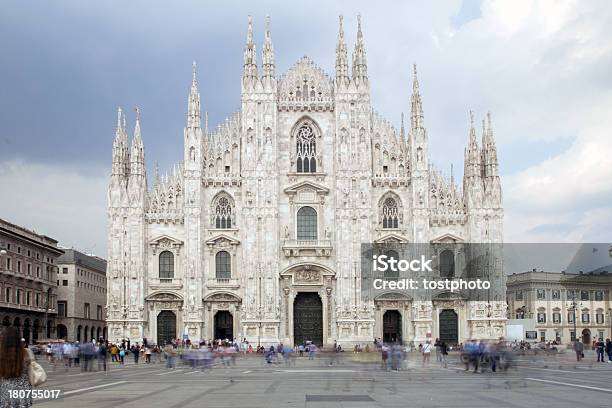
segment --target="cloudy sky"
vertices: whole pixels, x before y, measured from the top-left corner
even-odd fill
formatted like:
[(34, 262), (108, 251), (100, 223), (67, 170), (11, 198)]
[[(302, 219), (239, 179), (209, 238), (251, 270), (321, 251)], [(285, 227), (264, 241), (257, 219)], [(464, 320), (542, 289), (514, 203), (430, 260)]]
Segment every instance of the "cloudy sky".
[(105, 207), (116, 111), (119, 104), (129, 110), (129, 126), (133, 126), (133, 106), (141, 107), (143, 133), (149, 174), (157, 161), (162, 171), (181, 159), (182, 138), (192, 61), (197, 61), (203, 109), (209, 112), (212, 125), (239, 108), (239, 84), (247, 17), (251, 13), (260, 51), (266, 14), (271, 16), (278, 72), (285, 72), (300, 56), (309, 55), (326, 71), (333, 74), (338, 15), (343, 13), (349, 50), (354, 46), (357, 13), (362, 14), (374, 108), (398, 126), (401, 112), (409, 112), (412, 62), (417, 62), (433, 163), (448, 172), (452, 162), (459, 177), (468, 133), (468, 109), (473, 109), (479, 119), (491, 110), (498, 148), (505, 199), (505, 239), (509, 242), (551, 242), (612, 241), (612, 9), (606, 1), (524, 1), (454, 0), (427, 2), (316, 1), (294, 2), (249, 1), (228, 3), (129, 1), (84, 2), (80, 1), (8, 1), (0, 7), (0, 217), (55, 237), (63, 244), (106, 256)]

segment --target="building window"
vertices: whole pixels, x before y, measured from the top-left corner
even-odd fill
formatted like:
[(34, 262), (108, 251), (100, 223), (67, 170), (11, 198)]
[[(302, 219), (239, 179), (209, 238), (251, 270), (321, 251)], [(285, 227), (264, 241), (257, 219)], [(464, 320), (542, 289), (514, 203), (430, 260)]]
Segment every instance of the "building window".
[(395, 199), (391, 197), (387, 197), (383, 202), (382, 213), (382, 225), (383, 229), (395, 229), (399, 228), (399, 212), (397, 203)]
[(159, 256), (159, 279), (174, 279), (174, 256), (172, 252), (168, 251), (163, 251)]
[(5, 288), (5, 302), (8, 303), (12, 303), (12, 290), (10, 287), (6, 287), (8, 288)]
[(553, 323), (561, 323), (561, 313), (557, 312), (554, 312), (553, 315)]
[(12, 267), (11, 262), (11, 258), (8, 258), (7, 256), (6, 261), (6, 269), (9, 271), (11, 271)]
[(553, 300), (560, 300), (560, 290), (552, 290), (551, 292), (551, 296)]
[(41, 301), (41, 297), (40, 293), (36, 293), (35, 296), (35, 305), (36, 307), (40, 307), (41, 304), (40, 299)]
[(84, 303), (84, 318), (89, 319), (90, 317), (90, 304), (88, 303)]
[(31, 269), (32, 269), (31, 267), (32, 265), (28, 263), (27, 266), (27, 274), (30, 275), (32, 274)]
[(103, 320), (103, 310), (102, 306), (98, 305), (96, 311), (96, 316), (97, 320)]
[(576, 332), (572, 330), (571, 332), (570, 330), (570, 340), (571, 342), (575, 342), (576, 340)]
[(68, 286), (68, 280), (62, 280), (62, 286)]
[(21, 273), (21, 262), (19, 259), (17, 262), (17, 272), (20, 273)]
[(515, 300), (520, 301), (524, 300), (523, 299), (523, 292), (519, 290), (515, 292)]
[(545, 290), (543, 289), (537, 289), (537, 298), (538, 300), (542, 300), (546, 299), (545, 292)]
[(37, 266), (36, 269), (36, 275), (39, 279), (40, 277), (40, 266)]
[(595, 301), (603, 301), (603, 292), (601, 291), (595, 291)]
[(231, 258), (230, 254), (226, 251), (220, 251), (215, 255), (216, 269), (216, 279), (231, 279)]
[(599, 324), (603, 324), (604, 322), (604, 315), (602, 310), (598, 310), (596, 313), (596, 323)]
[(540, 331), (540, 340), (541, 342), (545, 342), (546, 340), (546, 331)]
[(306, 206), (300, 208), (297, 214), (297, 240), (317, 240), (317, 212), (311, 207)]
[(580, 297), (581, 301), (588, 301), (589, 299), (589, 292), (587, 291), (581, 291), (580, 293)]
[(575, 291), (573, 290), (567, 290), (567, 299), (569, 300), (573, 300), (575, 296)]
[(440, 276), (443, 278), (453, 278), (455, 274), (455, 264), (454, 255), (453, 251), (449, 250), (441, 251), (440, 258)]
[(570, 311), (569, 313), (568, 311), (568, 323), (574, 323), (574, 313), (575, 313), (574, 311)]
[(582, 323), (589, 323), (590, 321), (590, 315), (588, 311), (583, 311), (582, 314)]
[(546, 313), (544, 312), (538, 312), (537, 317), (537, 322), (540, 323), (546, 323)]
[(16, 304), (20, 305), (22, 302), (21, 293), (23, 292), (19, 289), (17, 289), (16, 294)]
[(232, 206), (231, 198), (225, 195), (221, 195), (215, 200), (214, 205), (214, 216), (213, 225), (217, 228), (224, 229), (228, 228), (232, 228)]
[[(394, 279), (398, 279), (399, 277), (399, 270), (397, 267), (393, 268), (392, 269), (389, 265), (386, 270), (384, 272), (384, 278), (387, 279), (393, 280)], [(388, 261), (392, 258), (396, 260), (396, 262), (400, 260), (399, 253), (393, 250), (388, 250), (390, 251), (386, 251), (384, 255), (387, 257), (387, 261)], [(397, 265), (397, 263), (394, 264)]]
[(28, 291), (26, 293), (26, 305), (31, 306), (31, 293), (32, 292)]
[(69, 273), (68, 272), (68, 268), (67, 267), (63, 267), (62, 269), (62, 273), (65, 274)]
[(299, 128), (297, 132), (296, 143), (296, 169), (298, 173), (314, 173), (317, 171), (316, 158), (316, 136), (310, 123), (304, 123)]
[(59, 301), (57, 302), (58, 312), (58, 317), (66, 317), (67, 309), (67, 302), (65, 301)]

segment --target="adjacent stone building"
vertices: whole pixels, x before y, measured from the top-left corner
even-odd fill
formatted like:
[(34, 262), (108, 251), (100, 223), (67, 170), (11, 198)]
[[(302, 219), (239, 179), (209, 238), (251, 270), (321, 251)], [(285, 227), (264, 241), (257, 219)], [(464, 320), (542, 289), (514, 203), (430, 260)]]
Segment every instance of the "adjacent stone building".
[(107, 333), (106, 324), (106, 301), (107, 293), (106, 260), (95, 256), (87, 255), (73, 249), (64, 249), (64, 254), (58, 258), (57, 297), (57, 337), (65, 340), (83, 342), (95, 339), (106, 338)]
[(57, 312), (57, 258), (64, 253), (57, 245), (57, 241), (49, 237), (0, 219), (0, 319), (2, 326), (16, 326), (27, 343), (40, 339), (56, 337), (55, 324)]
[[(436, 243), (502, 242), (503, 208), (496, 149), (490, 115), (483, 123), (482, 142), (478, 144), (473, 114), (466, 126), (464, 174), (461, 187), (434, 167), (428, 152), (429, 138), (415, 65), (407, 130), (402, 117), (398, 128), (372, 109), (364, 36), (359, 19), (351, 69), (341, 18), (336, 47), (335, 73), (329, 76), (308, 57), (301, 58), (285, 74), (277, 76), (269, 20), (266, 28), (260, 67), (250, 18), (243, 55), (240, 110), (217, 127), (209, 128), (206, 114), (202, 125), (200, 96), (194, 63), (183, 138), (184, 155), (168, 176), (155, 174), (149, 189), (139, 111), (130, 145), (125, 115), (119, 110), (112, 152), (112, 168), (108, 192), (108, 323), (110, 339), (149, 340), (160, 343), (176, 337), (205, 338), (245, 338), (254, 343), (299, 343), (309, 339), (319, 344), (371, 342), (374, 337), (416, 343), (443, 334), (451, 344), (473, 337), (494, 338), (504, 335), (506, 314), (505, 293), (482, 303), (444, 293), (426, 302), (395, 294), (367, 300), (360, 296), (360, 243)], [(448, 264), (455, 265), (455, 253), (447, 254)], [(492, 279), (504, 279), (500, 267)], [(202, 104), (215, 103), (212, 95)]]
[(509, 318), (535, 318), (539, 341), (557, 340), (565, 344), (574, 341), (577, 335), (584, 343), (589, 344), (597, 338), (611, 338), (612, 320), (612, 265), (592, 272), (576, 274), (536, 271), (512, 274), (507, 278), (507, 297)]

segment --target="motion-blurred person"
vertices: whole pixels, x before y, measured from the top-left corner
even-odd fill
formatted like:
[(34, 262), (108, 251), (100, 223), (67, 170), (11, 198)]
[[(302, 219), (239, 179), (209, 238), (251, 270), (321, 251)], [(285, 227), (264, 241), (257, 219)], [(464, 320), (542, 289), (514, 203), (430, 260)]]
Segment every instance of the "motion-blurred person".
[[(28, 375), (28, 366), (34, 359), (33, 354), (25, 348), (21, 338), (16, 327), (4, 327), (0, 340), (0, 407), (5, 408), (26, 408), (31, 407), (33, 402), (31, 396), (31, 386)], [(18, 394), (16, 399), (10, 392), (14, 394), (16, 390)]]
[(106, 364), (107, 354), (107, 348), (105, 343), (101, 342), (99, 345), (97, 354), (98, 360), (98, 371), (102, 371), (103, 370), (106, 374), (107, 368)]
[(431, 353), (432, 351), (432, 345), (430, 340), (427, 340), (422, 349), (423, 359), (423, 366), (428, 365), (429, 365)]
[(608, 338), (606, 341), (605, 347), (606, 353), (608, 357), (608, 363), (612, 363), (612, 341)]
[(440, 358), (439, 360), (442, 367), (447, 368), (448, 347), (448, 346), (445, 341), (440, 341), (439, 344), (439, 352)]
[(582, 342), (578, 339), (576, 339), (576, 341), (574, 343), (574, 349), (576, 353), (576, 357), (578, 362), (584, 357), (584, 346)]
[(597, 355), (597, 362), (605, 362), (604, 354), (605, 350), (605, 343), (603, 342), (603, 338), (599, 338), (595, 346), (596, 351)]

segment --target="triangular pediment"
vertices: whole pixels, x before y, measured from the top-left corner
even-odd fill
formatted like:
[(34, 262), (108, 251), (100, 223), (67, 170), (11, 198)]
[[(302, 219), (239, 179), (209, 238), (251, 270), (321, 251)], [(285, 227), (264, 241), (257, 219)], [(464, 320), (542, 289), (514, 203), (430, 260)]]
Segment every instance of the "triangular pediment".
[(205, 241), (206, 245), (214, 245), (219, 243), (223, 241), (227, 241), (230, 245), (239, 245), (240, 241), (237, 239), (229, 235), (222, 233), (213, 236)]
[(183, 245), (183, 241), (180, 240), (164, 234), (150, 240), (149, 243), (150, 245), (167, 246), (179, 246)]
[(309, 181), (303, 181), (288, 187), (284, 189), (285, 193), (290, 194), (297, 194), (298, 191), (307, 189), (314, 190), (318, 195), (325, 194), (329, 194), (329, 189), (319, 184)]
[(395, 232), (390, 232), (374, 240), (374, 243), (380, 244), (389, 243), (407, 243), (410, 241), (407, 237)]
[(465, 242), (465, 240), (453, 234), (449, 233), (442, 235), (430, 241), (433, 243), (460, 243)]

